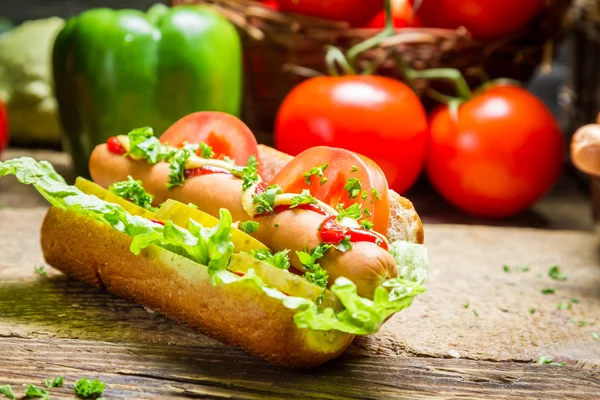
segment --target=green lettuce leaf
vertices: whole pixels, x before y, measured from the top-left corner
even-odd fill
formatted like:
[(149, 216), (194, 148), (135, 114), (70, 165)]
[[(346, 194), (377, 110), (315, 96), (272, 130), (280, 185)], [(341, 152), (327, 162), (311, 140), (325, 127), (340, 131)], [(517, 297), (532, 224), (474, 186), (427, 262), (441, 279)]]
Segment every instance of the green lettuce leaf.
[(93, 218), (133, 237), (130, 250), (137, 255), (145, 248), (153, 244), (208, 266), (213, 284), (232, 284), (236, 282), (249, 281), (270, 297), (280, 300), (285, 307), (295, 310), (294, 321), (298, 327), (316, 330), (335, 330), (360, 335), (376, 333), (389, 316), (410, 306), (415, 296), (424, 292), (423, 284), (428, 272), (429, 264), (424, 246), (401, 241), (390, 244), (390, 251), (398, 265), (399, 277), (384, 281), (376, 290), (373, 300), (358, 296), (356, 286), (352, 281), (343, 277), (338, 278), (330, 289), (339, 298), (345, 309), (336, 313), (332, 308), (322, 308), (309, 299), (289, 296), (274, 288), (266, 286), (252, 269), (241, 278), (226, 269), (232, 256), (231, 228), (232, 218), (228, 210), (220, 210), (221, 221), (216, 227), (207, 228), (191, 220), (187, 230), (166, 221), (164, 226), (141, 217), (129, 215), (121, 206), (103, 201), (92, 195), (85, 194), (75, 187), (67, 185), (48, 162), (38, 162), (30, 158), (22, 158), (0, 162), (0, 176), (15, 175), (20, 182), (33, 185), (54, 206)]

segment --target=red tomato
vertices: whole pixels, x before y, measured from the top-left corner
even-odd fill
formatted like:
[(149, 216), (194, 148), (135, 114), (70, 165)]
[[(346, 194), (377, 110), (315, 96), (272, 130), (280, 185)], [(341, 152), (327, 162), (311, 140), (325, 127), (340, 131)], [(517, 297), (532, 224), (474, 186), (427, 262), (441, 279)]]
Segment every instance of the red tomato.
[[(304, 189), (309, 189), (313, 196), (335, 208), (339, 203), (347, 207), (355, 203), (360, 203), (362, 208), (367, 208), (372, 215), (364, 217), (374, 223), (373, 229), (386, 235), (389, 222), (389, 202), (387, 181), (381, 169), (373, 162), (365, 157), (344, 149), (321, 146), (311, 148), (301, 153), (286, 165), (275, 177), (271, 183), (280, 185), (284, 192), (293, 193), (299, 193)], [(329, 163), (323, 174), (328, 180), (322, 184), (320, 176), (312, 175), (309, 186), (305, 181), (304, 173), (325, 163)], [(356, 178), (360, 182), (361, 188), (355, 197), (350, 198), (350, 194), (344, 187), (350, 178)], [(376, 189), (379, 199), (374, 196), (372, 189)], [(366, 191), (367, 198), (363, 199), (362, 191)]]
[(4, 105), (0, 101), (0, 155), (6, 146), (8, 141), (8, 116)]
[[(454, 29), (464, 25), (476, 39), (490, 39), (505, 36), (518, 30), (526, 25), (528, 21), (543, 9), (546, 0), (423, 0), (416, 12), (424, 26)], [(411, 0), (412, 5), (417, 0)]]
[(260, 0), (260, 2), (264, 4), (267, 7), (274, 10), (279, 10), (279, 7), (276, 1), (277, 0)]
[(216, 158), (230, 157), (239, 165), (246, 165), (249, 157), (257, 154), (257, 141), (250, 129), (238, 118), (230, 114), (219, 112), (205, 111), (190, 114), (178, 120), (161, 135), (160, 141), (179, 147), (183, 142), (194, 143), (203, 142), (212, 147)]
[[(414, 16), (412, 6), (408, 0), (391, 0), (391, 5), (394, 28), (415, 27), (423, 26), (418, 17)], [(365, 26), (369, 28), (383, 28), (385, 25), (385, 12), (381, 11)]]
[(343, 77), (317, 77), (305, 81), (293, 89), (284, 100), (278, 112), (275, 129), (275, 142), (278, 149), (293, 155), (313, 146), (323, 145), (343, 148), (361, 153), (375, 161), (385, 173), (391, 188), (401, 193), (407, 191), (413, 184), (424, 166), (428, 134), (427, 116), (419, 99), (410, 88), (400, 81), (379, 76), (345, 76)]
[(437, 109), (431, 116), (431, 136), (427, 166), (427, 173), (433, 185), (447, 201), (465, 211), (475, 215), (487, 217), (506, 217), (525, 210), (550, 189), (560, 175), (564, 154), (563, 138), (559, 127), (551, 113), (541, 101), (522, 88), (507, 85), (492, 87), (460, 106), (457, 119), (450, 115), (447, 105)]
[(279, 5), (281, 11), (296, 13), (327, 19), (339, 21), (346, 21), (355, 26), (362, 26), (379, 12), (383, 9), (383, 0), (276, 0)]

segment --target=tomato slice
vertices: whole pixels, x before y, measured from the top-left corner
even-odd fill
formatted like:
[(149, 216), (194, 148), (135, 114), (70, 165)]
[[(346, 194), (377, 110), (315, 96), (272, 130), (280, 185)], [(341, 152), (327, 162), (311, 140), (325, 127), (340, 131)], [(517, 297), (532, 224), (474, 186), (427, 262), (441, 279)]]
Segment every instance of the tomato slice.
[[(285, 193), (299, 193), (304, 189), (309, 189), (312, 195), (333, 207), (343, 203), (345, 208), (355, 203), (360, 203), (362, 208), (368, 210), (371, 215), (363, 218), (369, 220), (374, 224), (373, 229), (385, 235), (389, 224), (389, 211), (388, 182), (383, 172), (372, 160), (347, 150), (323, 146), (310, 148), (299, 154), (291, 161), (276, 175), (271, 183), (280, 185)], [(325, 163), (329, 163), (323, 174), (328, 180), (322, 185), (320, 176), (314, 175), (310, 178), (310, 186), (305, 181), (304, 173)], [(350, 178), (357, 178), (361, 185), (360, 193), (355, 198), (350, 198), (350, 194), (344, 187)], [(379, 200), (374, 196), (373, 189), (379, 194)], [(366, 200), (362, 195), (363, 191), (367, 194)]]
[(183, 142), (194, 143), (203, 142), (212, 147), (216, 158), (230, 157), (239, 165), (246, 165), (249, 157), (257, 154), (257, 141), (251, 130), (240, 120), (233, 115), (221, 112), (204, 111), (190, 114), (180, 119), (168, 128), (160, 137), (161, 143), (168, 143), (173, 146), (181, 146)]

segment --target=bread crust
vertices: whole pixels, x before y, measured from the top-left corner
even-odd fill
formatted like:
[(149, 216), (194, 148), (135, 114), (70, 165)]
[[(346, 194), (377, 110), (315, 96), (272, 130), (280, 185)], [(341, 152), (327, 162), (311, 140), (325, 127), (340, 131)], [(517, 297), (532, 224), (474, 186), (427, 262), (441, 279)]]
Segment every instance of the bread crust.
[(277, 300), (269, 297), (253, 284), (247, 281), (215, 286), (211, 284), (206, 267), (154, 245), (149, 247), (136, 257), (129, 249), (131, 237), (89, 217), (60, 209), (51, 206), (42, 224), (41, 247), (47, 263), (68, 275), (97, 287), (104, 287), (113, 294), (133, 301), (223, 342), (243, 349), (272, 363), (293, 367), (312, 367), (323, 363), (340, 355), (352, 341), (355, 336), (337, 331), (316, 331), (298, 328), (293, 321), (294, 311), (286, 308)]
[[(390, 204), (390, 222), (387, 234), (389, 241), (403, 240), (421, 244), (424, 242), (424, 231), (422, 223), (412, 203), (407, 199), (401, 196), (393, 190), (389, 190)], [(260, 161), (260, 173), (265, 182), (271, 182), (275, 175), (294, 157), (268, 146), (262, 145), (258, 145), (258, 153)]]

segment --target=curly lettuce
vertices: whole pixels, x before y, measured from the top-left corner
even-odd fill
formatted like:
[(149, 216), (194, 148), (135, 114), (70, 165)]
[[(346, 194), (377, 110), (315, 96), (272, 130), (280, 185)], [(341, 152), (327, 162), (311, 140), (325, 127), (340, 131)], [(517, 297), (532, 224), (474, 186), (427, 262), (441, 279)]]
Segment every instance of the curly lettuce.
[(207, 228), (190, 219), (188, 229), (181, 228), (168, 221), (163, 225), (141, 217), (131, 215), (119, 205), (107, 202), (67, 184), (48, 162), (38, 161), (26, 157), (0, 162), (0, 177), (13, 174), (21, 183), (33, 185), (49, 203), (56, 207), (81, 214), (107, 224), (133, 238), (130, 249), (134, 254), (138, 254), (145, 248), (153, 244), (207, 266), (214, 285), (246, 281), (250, 282), (267, 295), (280, 301), (286, 307), (295, 311), (294, 320), (298, 327), (316, 330), (335, 330), (360, 335), (376, 333), (389, 316), (410, 306), (415, 296), (424, 292), (423, 284), (428, 274), (429, 264), (424, 246), (402, 241), (393, 242), (390, 246), (390, 252), (397, 262), (399, 276), (385, 281), (377, 288), (373, 300), (358, 296), (355, 283), (341, 276), (329, 289), (338, 297), (345, 309), (336, 313), (332, 308), (322, 308), (310, 299), (289, 296), (276, 289), (266, 285), (252, 268), (242, 278), (227, 270), (234, 250), (231, 235), (232, 216), (227, 209), (220, 209), (220, 223), (213, 228)]

